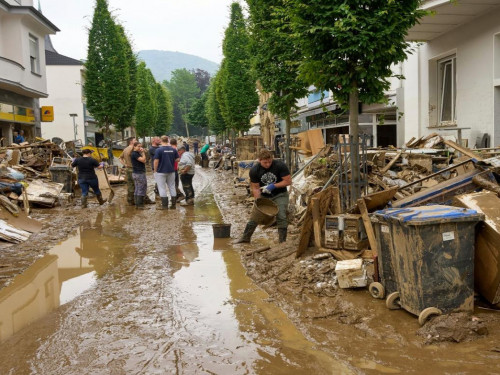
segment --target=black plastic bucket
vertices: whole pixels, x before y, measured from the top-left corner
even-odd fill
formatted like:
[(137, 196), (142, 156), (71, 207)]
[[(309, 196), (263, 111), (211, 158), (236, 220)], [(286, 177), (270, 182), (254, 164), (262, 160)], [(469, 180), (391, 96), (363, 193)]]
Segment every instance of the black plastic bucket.
[(214, 238), (229, 238), (230, 234), (231, 224), (212, 224), (213, 228)]

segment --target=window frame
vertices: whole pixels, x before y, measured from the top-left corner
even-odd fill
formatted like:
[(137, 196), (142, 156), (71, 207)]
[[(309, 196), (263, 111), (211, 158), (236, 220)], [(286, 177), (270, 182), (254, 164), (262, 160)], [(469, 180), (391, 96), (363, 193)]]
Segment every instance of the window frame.
[(38, 75), (40, 74), (40, 46), (39, 39), (35, 36), (30, 33), (29, 36), (29, 46), (30, 66), (31, 72)]
[[(437, 61), (437, 89), (438, 93), (437, 97), (438, 111), (438, 116), (437, 120), (438, 126), (456, 126), (457, 124), (456, 108), (457, 88), (456, 89), (457, 67), (456, 54), (454, 54), (441, 59)], [(449, 86), (451, 91), (451, 120), (443, 120), (444, 98), (446, 92), (445, 87), (448, 83), (446, 80), (447, 75), (445, 73), (447, 66), (451, 66), (451, 81)]]

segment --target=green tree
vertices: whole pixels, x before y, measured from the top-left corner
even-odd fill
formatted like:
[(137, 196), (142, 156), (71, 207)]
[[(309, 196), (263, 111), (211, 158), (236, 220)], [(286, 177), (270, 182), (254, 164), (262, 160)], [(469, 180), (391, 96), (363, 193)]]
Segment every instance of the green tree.
[(156, 83), (156, 87), (155, 94), (156, 105), (158, 109), (158, 113), (155, 124), (153, 130), (153, 135), (158, 136), (167, 134), (173, 121), (173, 112), (172, 101), (170, 93), (166, 87), (160, 83)]
[(191, 71), (194, 74), (196, 82), (201, 94), (205, 93), (209, 86), (211, 77), (209, 72), (206, 71), (202, 69), (196, 69)]
[(300, 58), (301, 54), (293, 40), (288, 15), (285, 11), (284, 0), (247, 0), (250, 13), (250, 19), (252, 62), (257, 78), (265, 91), (272, 94), (268, 103), (268, 110), (286, 120), (286, 163), (291, 166), (290, 139), (291, 117), (291, 110), (296, 107), (296, 100), (307, 95), (309, 85), (299, 78)]
[(137, 71), (137, 101), (135, 118), (136, 116), (136, 132), (139, 137), (143, 137), (149, 135), (153, 130), (155, 123), (156, 116), (155, 87), (151, 85), (151, 79), (152, 75), (144, 62), (140, 62)]
[[(336, 101), (345, 108), (349, 108), (350, 120), (350, 133), (354, 140), (358, 140), (358, 101), (369, 104), (385, 101), (384, 93), (390, 86), (388, 78), (393, 76), (391, 66), (405, 60), (411, 46), (405, 40), (408, 31), (426, 12), (419, 9), (421, 0), (408, 0), (402, 1), (390, 0), (283, 0), (289, 15), (296, 40), (302, 52), (300, 71), (305, 80), (313, 84), (320, 90), (331, 90)], [(359, 168), (352, 171), (354, 181), (359, 181)], [(357, 159), (356, 146), (351, 155)]]
[(190, 109), (189, 116), (188, 114), (189, 123), (197, 127), (203, 128), (208, 126), (208, 120), (205, 113), (205, 109), (208, 93), (206, 90), (199, 99), (196, 99)]
[(127, 105), (125, 110), (120, 115), (114, 127), (119, 131), (123, 131), (124, 129), (133, 125), (133, 119), (135, 114), (137, 94), (137, 59), (133, 51), (129, 40), (122, 25), (117, 25), (118, 32), (120, 34), (128, 64), (129, 80), (129, 94), (128, 98), (123, 98), (123, 100), (127, 100)]
[(227, 128), (226, 124), (222, 115), (220, 105), (217, 99), (216, 92), (216, 85), (217, 80), (213, 79), (210, 84), (207, 93), (207, 100), (205, 104), (205, 114), (208, 121), (208, 125), (210, 130), (216, 134), (220, 134), (226, 130)]
[(191, 107), (200, 94), (200, 89), (198, 88), (194, 74), (185, 69), (177, 69), (172, 72), (172, 77), (167, 86), (171, 92), (174, 106), (179, 112), (187, 135), (189, 138), (189, 120), (188, 116)]
[(96, 0), (96, 4), (91, 27), (89, 31), (88, 49), (87, 60), (85, 64), (85, 78), (84, 91), (88, 110), (97, 121), (100, 127), (104, 127), (106, 136), (109, 136), (109, 128), (111, 124), (118, 124), (123, 113), (129, 111), (130, 85), (129, 64), (121, 35), (108, 9), (107, 0)]
[(225, 113), (226, 123), (230, 124), (231, 128), (241, 132), (249, 129), (250, 125), (249, 119), (251, 114), (255, 112), (259, 102), (256, 90), (256, 82), (251, 73), (249, 42), (248, 32), (246, 28), (246, 22), (242, 12), (242, 7), (234, 1), (231, 5), (230, 23), (226, 29), (223, 44), (224, 66), (221, 70), (222, 96), (225, 103)]

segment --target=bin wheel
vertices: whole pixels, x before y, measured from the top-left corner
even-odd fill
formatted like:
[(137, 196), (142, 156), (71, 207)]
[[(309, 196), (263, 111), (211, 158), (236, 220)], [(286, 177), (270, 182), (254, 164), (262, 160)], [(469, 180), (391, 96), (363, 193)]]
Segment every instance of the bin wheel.
[(390, 294), (389, 294), (387, 298), (386, 299), (386, 305), (388, 309), (393, 310), (401, 309), (400, 301), (400, 297), (399, 292), (394, 292)]
[(437, 309), (439, 308), (432, 307), (428, 307), (421, 312), (418, 317), (418, 322), (422, 327), (431, 316), (437, 316), (442, 314), (441, 310)]
[(373, 298), (382, 299), (385, 297), (385, 289), (383, 285), (381, 283), (377, 282), (372, 282), (369, 286), (369, 291)]

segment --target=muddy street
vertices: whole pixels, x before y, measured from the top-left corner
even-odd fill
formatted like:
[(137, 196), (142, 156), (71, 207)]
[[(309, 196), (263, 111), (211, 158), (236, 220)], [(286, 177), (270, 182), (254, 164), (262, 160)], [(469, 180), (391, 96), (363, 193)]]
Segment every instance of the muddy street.
[[(146, 374), (185, 373), (243, 374), (248, 373), (349, 373), (348, 368), (319, 350), (300, 333), (282, 311), (246, 276), (237, 250), (233, 249), (230, 240), (213, 240), (212, 223), (221, 223), (221, 215), (212, 195), (208, 178), (196, 178), (197, 201), (195, 206), (164, 212), (152, 209), (139, 213), (118, 202), (94, 215), (66, 239), (54, 247), (0, 293), (1, 311), (12, 313), (12, 335), (0, 345), (0, 374), (21, 374), (142, 373)], [(9, 333), (8, 327), (2, 327), (2, 338)], [(33, 324), (17, 329), (24, 323), (32, 320)], [(48, 313), (42, 317), (37, 316), (41, 309)]]
[[(124, 189), (119, 188), (113, 204), (99, 207), (95, 204), (83, 213), (79, 206), (63, 208), (53, 215), (52, 225), (33, 238), (31, 252), (42, 256), (0, 291), (0, 313), (7, 324), (0, 325), (0, 374), (304, 374), (381, 373), (500, 373), (498, 313), (477, 309), (475, 316), (486, 323), (488, 334), (470, 342), (425, 344), (425, 339), (437, 335), (431, 329), (422, 337), (417, 335), (418, 322), (405, 311), (388, 311), (382, 301), (372, 299), (366, 290), (348, 291), (338, 290), (329, 295), (315, 293), (294, 279), (295, 268), (310, 264), (307, 258), (288, 266), (295, 257), (284, 258), (264, 267), (265, 260), (241, 254), (264, 244), (273, 247), (277, 241), (275, 229), (258, 230), (252, 245), (233, 245), (231, 239), (213, 239), (212, 223), (232, 223), (232, 237), (240, 232), (247, 218), (248, 208), (244, 201), (244, 192), (226, 188), (233, 175), (198, 168), (195, 179), (196, 201), (195, 207), (179, 207), (175, 210), (157, 211), (152, 205), (142, 212), (124, 204)], [(291, 237), (285, 246), (294, 246), (297, 235), (291, 227)], [(452, 322), (437, 328), (438, 334), (445, 335)], [(277, 277), (269, 277), (273, 269), (289, 269)], [(50, 214), (43, 210), (34, 214), (49, 221)], [(47, 251), (41, 251), (46, 240), (50, 245)], [(74, 231), (62, 230), (56, 226), (74, 228)]]

